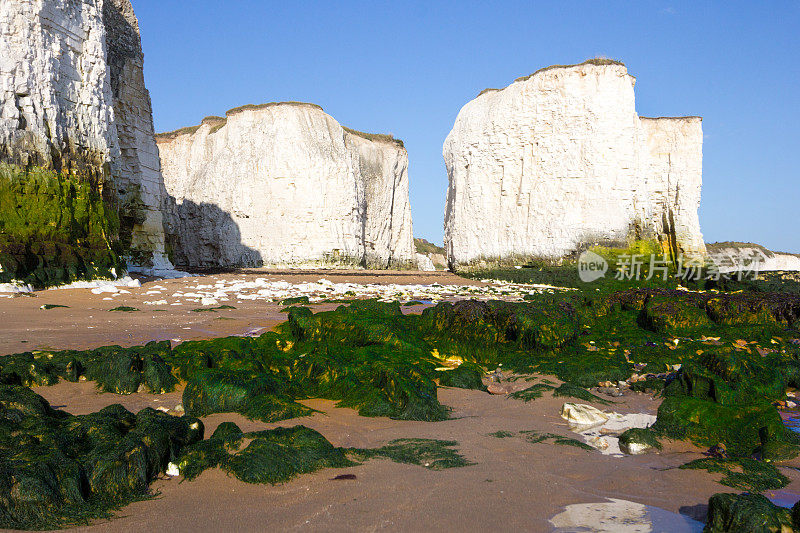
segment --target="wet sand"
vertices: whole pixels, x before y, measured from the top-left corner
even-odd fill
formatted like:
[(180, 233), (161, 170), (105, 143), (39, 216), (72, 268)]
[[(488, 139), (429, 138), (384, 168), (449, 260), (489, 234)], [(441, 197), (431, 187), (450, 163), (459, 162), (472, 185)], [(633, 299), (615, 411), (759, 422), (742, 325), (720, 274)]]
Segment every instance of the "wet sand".
[[(377, 458), (355, 467), (321, 470), (278, 486), (246, 484), (214, 468), (190, 483), (166, 477), (151, 485), (158, 498), (128, 505), (111, 521), (96, 521), (82, 531), (140, 531), (144, 530), (201, 531), (454, 531), (502, 530), (553, 531), (549, 520), (574, 504), (607, 502), (608, 497), (635, 502), (703, 520), (708, 498), (716, 492), (738, 492), (715, 482), (720, 476), (697, 470), (680, 470), (676, 467), (701, 456), (701, 450), (687, 443), (667, 443), (661, 452), (620, 458), (550, 442), (533, 444), (519, 437), (496, 438), (490, 432), (533, 430), (579, 438), (558, 415), (565, 399), (545, 396), (528, 403), (476, 391), (441, 388), (438, 399), (453, 410), (451, 420), (433, 423), (360, 417), (354, 410), (336, 408), (333, 401), (318, 400), (303, 402), (322, 413), (275, 424), (249, 421), (236, 414), (217, 414), (203, 418), (207, 436), (223, 421), (233, 421), (246, 431), (303, 424), (318, 431), (338, 447), (377, 447), (397, 438), (428, 438), (456, 440), (458, 450), (474, 465), (439, 471)], [(130, 345), (157, 339), (191, 339), (246, 333), (257, 328), (268, 329), (286, 319), (279, 303), (243, 302), (234, 310), (194, 313), (187, 308), (144, 309), (138, 313), (109, 313), (110, 306), (127, 305), (140, 308), (151, 283), (173, 289), (186, 280), (157, 280), (108, 302), (85, 289), (55, 291), (0, 301), (0, 354), (37, 348), (87, 348), (116, 343)], [(54, 406), (76, 414), (89, 413), (118, 402), (134, 412), (147, 406), (171, 408), (181, 402), (181, 391), (162, 395), (140, 393), (124, 396), (97, 392), (93, 383), (65, 383), (34, 389)], [(628, 413), (655, 413), (659, 402), (646, 395), (633, 393), (599, 409)], [(439, 283), (474, 283), (448, 274), (402, 275), (407, 280), (433, 279)], [(780, 468), (793, 482), (780, 492), (787, 499), (800, 492), (800, 478), (794, 469)], [(320, 279), (317, 273), (291, 273), (300, 281)], [(70, 305), (70, 309), (39, 310), (44, 303)], [(341, 473), (355, 474), (356, 480), (332, 480)], [(375, 274), (348, 273), (350, 281)], [(334, 308), (326, 303), (314, 309)]]
[[(458, 450), (474, 465), (439, 471), (374, 459), (356, 467), (323, 470), (277, 486), (245, 484), (217, 469), (207, 471), (191, 483), (165, 477), (151, 487), (160, 493), (158, 498), (126, 506), (113, 521), (98, 521), (82, 531), (126, 531), (168, 528), (175, 531), (217, 530), (342, 531), (503, 530), (552, 531), (549, 519), (571, 504), (601, 502), (609, 498), (628, 500), (703, 519), (708, 496), (727, 490), (705, 472), (680, 470), (675, 467), (700, 456), (700, 450), (684, 443), (669, 443), (662, 452), (620, 458), (549, 442), (533, 444), (517, 437), (496, 438), (490, 432), (532, 430), (578, 438), (558, 415), (565, 399), (546, 397), (527, 403), (479, 392), (444, 388), (439, 393), (441, 402), (453, 409), (452, 420), (431, 423), (359, 417), (354, 410), (336, 408), (333, 401), (318, 400), (303, 402), (323, 413), (276, 424), (255, 423), (235, 414), (214, 414), (203, 419), (208, 435), (223, 421), (233, 421), (246, 431), (302, 424), (319, 431), (337, 447), (377, 447), (393, 439), (411, 437), (456, 440)], [(92, 383), (65, 384), (35, 389), (53, 404), (76, 414), (90, 413), (110, 403), (121, 403), (134, 411), (150, 405), (171, 407), (180, 402), (180, 392), (163, 395), (139, 394), (124, 396), (97, 393)], [(604, 408), (622, 412), (655, 412), (658, 403), (645, 395), (635, 394)], [(332, 480), (341, 473), (356, 474), (356, 480)], [(795, 480), (785, 491), (800, 491), (800, 485)]]

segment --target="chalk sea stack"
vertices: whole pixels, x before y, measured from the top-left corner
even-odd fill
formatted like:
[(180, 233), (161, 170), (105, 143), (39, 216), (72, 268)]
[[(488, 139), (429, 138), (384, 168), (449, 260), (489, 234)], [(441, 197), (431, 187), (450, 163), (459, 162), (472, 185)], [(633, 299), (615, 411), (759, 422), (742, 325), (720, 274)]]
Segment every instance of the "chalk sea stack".
[(227, 112), (225, 117), (207, 117), (200, 125), (157, 136), (166, 187), (170, 197), (164, 213), (169, 243), (176, 265), (193, 267), (252, 266), (321, 266), (332, 265), (377, 268), (414, 267), (415, 259), (409, 198), (408, 156), (402, 142), (388, 135), (367, 134), (345, 128), (315, 104), (293, 102), (242, 106)]
[(634, 240), (657, 240), (666, 252), (702, 255), (705, 251), (698, 218), (702, 171), (702, 130), (700, 117), (640, 118), (635, 110), (634, 91), (635, 79), (621, 62), (596, 58), (577, 65), (549, 67), (519, 79), (504, 89), (487, 89), (461, 109), (442, 149), (449, 179), (445, 218), (445, 246), (451, 267), (468, 269), (472, 266), (565, 257), (593, 244), (624, 245)]
[(82, 1), (68, 0), (25, 0), (0, 2), (0, 199), (0, 282), (18, 279), (40, 285), (56, 284), (80, 278), (112, 275), (127, 262), (130, 267), (155, 273), (173, 269), (164, 252), (164, 237), (161, 209), (165, 194), (154, 136), (150, 98), (143, 79), (143, 61), (138, 24), (129, 0)]

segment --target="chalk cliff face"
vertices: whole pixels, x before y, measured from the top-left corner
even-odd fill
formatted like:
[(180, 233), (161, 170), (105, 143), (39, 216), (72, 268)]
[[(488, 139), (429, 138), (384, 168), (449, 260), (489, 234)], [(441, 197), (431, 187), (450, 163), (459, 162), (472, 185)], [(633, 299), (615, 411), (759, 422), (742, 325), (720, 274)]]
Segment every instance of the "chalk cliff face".
[[(171, 269), (164, 253), (164, 236), (160, 210), (164, 193), (153, 129), (150, 99), (143, 80), (143, 62), (138, 25), (129, 0), (15, 0), (0, 2), (0, 161), (16, 169), (35, 168), (54, 172), (52, 179), (88, 185), (88, 190), (101, 196), (106, 206), (106, 218), (113, 218), (104, 232), (107, 247), (117, 249), (135, 265), (147, 269)], [(57, 243), (76, 248), (76, 243)], [(44, 258), (58, 263), (62, 259)]]
[(707, 245), (709, 259), (714, 262), (721, 273), (728, 273), (740, 271), (749, 271), (748, 278), (754, 272), (777, 271), (800, 271), (800, 254), (794, 254), (778, 252), (774, 252), (760, 245), (751, 243), (720, 242)]
[(546, 68), (501, 90), (487, 90), (462, 108), (442, 149), (449, 179), (445, 219), (445, 246), (450, 264), (456, 267), (468, 267), (484, 261), (508, 262), (533, 258), (559, 258), (596, 243), (622, 243), (637, 238), (659, 239), (666, 250), (696, 255), (705, 252), (697, 213), (700, 197), (702, 154), (701, 118), (697, 117), (643, 119), (635, 112), (634, 79), (620, 63), (597, 59), (580, 65)]
[(175, 263), (188, 266), (319, 265), (333, 264), (382, 268), (412, 266), (415, 261), (408, 194), (407, 153), (400, 142), (388, 136), (362, 134), (345, 128), (313, 104), (281, 103), (239, 107), (220, 117), (208, 117), (199, 126), (157, 136), (166, 187), (170, 197), (165, 212), (167, 229)]

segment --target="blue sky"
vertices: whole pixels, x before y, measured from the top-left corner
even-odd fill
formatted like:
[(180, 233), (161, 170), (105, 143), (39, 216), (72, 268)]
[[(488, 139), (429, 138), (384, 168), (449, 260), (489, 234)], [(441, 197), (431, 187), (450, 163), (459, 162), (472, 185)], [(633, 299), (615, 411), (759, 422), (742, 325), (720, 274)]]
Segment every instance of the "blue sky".
[(198, 123), (201, 118), (247, 103), (295, 100), (317, 103), (342, 124), (362, 131), (391, 133), (404, 140), (409, 153), (412, 211), (416, 235), (441, 243), (447, 177), (440, 150), (460, 108), (486, 87), (501, 87), (546, 65), (574, 63), (599, 55), (624, 61), (636, 79), (637, 112), (646, 116), (702, 115), (705, 140), (701, 226), (707, 242), (730, 240), (757, 242), (775, 250), (800, 252), (797, 211), (800, 188), (800, 0), (777, 2), (569, 2), (334, 2), (214, 0), (133, 0), (143, 36), (146, 82), (152, 95), (156, 130), (166, 131)]

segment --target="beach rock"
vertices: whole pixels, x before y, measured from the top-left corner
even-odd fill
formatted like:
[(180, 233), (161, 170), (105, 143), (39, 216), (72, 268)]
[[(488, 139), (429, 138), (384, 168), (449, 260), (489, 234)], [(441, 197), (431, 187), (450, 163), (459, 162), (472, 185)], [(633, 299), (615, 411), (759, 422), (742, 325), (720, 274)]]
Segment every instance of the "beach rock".
[(711, 533), (738, 532), (777, 532), (781, 533), (795, 531), (800, 525), (800, 521), (793, 520), (796, 511), (777, 506), (771, 502), (762, 494), (742, 494), (720, 493), (712, 496), (709, 500), (707, 522), (704, 532)]
[(566, 420), (574, 424), (587, 426), (596, 425), (606, 422), (609, 418), (605, 413), (589, 405), (569, 403), (565, 403), (562, 407), (561, 412), (561, 417)]
[(604, 438), (599, 436), (589, 439), (588, 444), (593, 447), (600, 450), (604, 450), (609, 448), (609, 442)]
[(619, 438), (619, 447), (622, 452), (631, 455), (641, 454), (654, 449), (660, 449), (661, 445), (652, 432), (644, 428), (632, 428), (621, 434)]
[(503, 395), (508, 394), (508, 390), (505, 386), (495, 382), (490, 382), (487, 387), (487, 391), (491, 394), (496, 395)]
[(709, 457), (720, 458), (724, 459), (728, 458), (726, 447), (723, 443), (719, 443), (711, 447), (706, 453)]
[(166, 471), (165, 472), (167, 476), (175, 477), (180, 476), (180, 471), (178, 467), (175, 463), (171, 462), (170, 462), (167, 467)]
[(596, 243), (627, 243), (633, 238), (657, 239), (663, 244), (698, 257), (705, 249), (698, 218), (701, 185), (703, 136), (700, 117), (656, 118), (639, 117), (635, 111), (634, 80), (622, 63), (609, 60), (591, 60), (578, 65), (546, 67), (501, 89), (488, 89), (461, 109), (442, 149), (449, 180), (445, 219), (445, 245), (450, 263), (458, 269), (495, 262), (521, 261), (525, 258), (560, 258)]
[(599, 387), (597, 391), (608, 396), (615, 397), (619, 397), (624, 395), (618, 388), (614, 387)]
[[(120, 242), (131, 269), (152, 273), (174, 271), (166, 256), (161, 208), (165, 193), (154, 136), (150, 97), (144, 83), (142, 51), (138, 23), (129, 0), (35, 0), (0, 2), (0, 161), (30, 169), (69, 170), (74, 180), (86, 179), (103, 198), (118, 206), (120, 217)], [(30, 189), (28, 202), (37, 202), (35, 187)], [(79, 248), (82, 242), (66, 243)]]
[(245, 106), (228, 111), (225, 117), (208, 117), (199, 125), (156, 136), (169, 198), (165, 210), (166, 225), (176, 264), (199, 267), (238, 266), (318, 266), (331, 265), (378, 268), (415, 268), (416, 262), (409, 201), (408, 156), (403, 144), (389, 135), (366, 134), (345, 128), (315, 104), (289, 102)]

